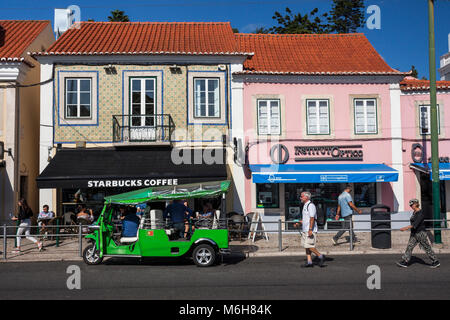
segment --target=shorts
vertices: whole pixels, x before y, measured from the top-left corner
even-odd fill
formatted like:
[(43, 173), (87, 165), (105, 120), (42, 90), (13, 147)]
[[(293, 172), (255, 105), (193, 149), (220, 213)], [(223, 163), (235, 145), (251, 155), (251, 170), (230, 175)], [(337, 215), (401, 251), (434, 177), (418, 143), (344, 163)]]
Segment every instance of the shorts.
[(309, 237), (307, 233), (302, 232), (301, 234), (302, 246), (306, 249), (311, 248), (315, 248), (317, 240), (317, 236), (316, 233), (313, 232), (312, 237)]

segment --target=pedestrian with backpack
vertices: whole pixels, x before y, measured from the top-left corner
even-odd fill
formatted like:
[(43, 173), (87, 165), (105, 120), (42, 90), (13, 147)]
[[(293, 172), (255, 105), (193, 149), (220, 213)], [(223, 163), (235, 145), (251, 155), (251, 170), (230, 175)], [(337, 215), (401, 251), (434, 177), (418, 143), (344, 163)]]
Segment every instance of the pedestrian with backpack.
[[(300, 198), (301, 202), (304, 204), (302, 212), (302, 221), (300, 222), (302, 225), (302, 230), (301, 234), (302, 244), (305, 249), (307, 258), (307, 263), (301, 266), (304, 268), (309, 268), (313, 267), (312, 257), (312, 253), (316, 255), (319, 259), (319, 266), (322, 267), (324, 266), (325, 256), (319, 252), (316, 248), (318, 227), (317, 226), (317, 213), (316, 206), (311, 201), (311, 192), (302, 192)], [(298, 222), (293, 226), (298, 228)]]

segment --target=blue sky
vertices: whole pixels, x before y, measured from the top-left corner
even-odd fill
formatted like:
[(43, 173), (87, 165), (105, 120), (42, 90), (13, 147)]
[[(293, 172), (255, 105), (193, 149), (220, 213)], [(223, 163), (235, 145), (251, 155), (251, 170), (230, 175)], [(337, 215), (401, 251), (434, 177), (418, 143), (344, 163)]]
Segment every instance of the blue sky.
[[(274, 11), (283, 12), (287, 6), (294, 12), (308, 13), (317, 6), (320, 13), (330, 11), (332, 0), (259, 0), (195, 0), (191, 1), (183, 0), (110, 0), (106, 1), (78, 0), (27, 0), (15, 1), (1, 0), (0, 5), (0, 19), (41, 19), (53, 21), (53, 8), (65, 8), (73, 3), (81, 8), (81, 19), (85, 21), (91, 18), (97, 21), (106, 21), (111, 10), (117, 9), (124, 10), (132, 21), (230, 21), (233, 27), (238, 28), (240, 32), (252, 32), (259, 26), (270, 27), (277, 23), (272, 18)], [(428, 68), (428, 9), (427, 0), (365, 0), (365, 6), (378, 5), (381, 10), (381, 30), (370, 30), (366, 27), (359, 30), (365, 34), (376, 49), (391, 67), (408, 72), (413, 64), (418, 69), (420, 77), (424, 76), (429, 77)], [(435, 11), (436, 51), (437, 67), (439, 67), (439, 57), (449, 51), (448, 35), (450, 31), (450, 0), (436, 0)]]

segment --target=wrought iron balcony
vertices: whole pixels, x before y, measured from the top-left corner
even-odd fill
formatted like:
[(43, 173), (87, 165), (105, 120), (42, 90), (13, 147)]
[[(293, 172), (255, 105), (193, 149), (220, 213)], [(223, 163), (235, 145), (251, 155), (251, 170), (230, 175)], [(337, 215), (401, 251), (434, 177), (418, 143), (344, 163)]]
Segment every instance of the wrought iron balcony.
[(113, 143), (128, 142), (171, 142), (172, 133), (175, 129), (175, 125), (170, 115), (166, 114), (165, 115), (158, 114), (154, 115), (113, 115)]

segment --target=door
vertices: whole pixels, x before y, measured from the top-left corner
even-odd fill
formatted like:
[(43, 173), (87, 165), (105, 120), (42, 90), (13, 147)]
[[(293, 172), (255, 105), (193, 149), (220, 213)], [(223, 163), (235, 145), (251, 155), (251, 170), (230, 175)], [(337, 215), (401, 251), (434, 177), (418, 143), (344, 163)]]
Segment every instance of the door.
[(130, 141), (152, 141), (156, 140), (156, 125), (157, 123), (155, 94), (156, 82), (156, 78), (130, 78), (130, 119), (129, 117), (130, 124)]

